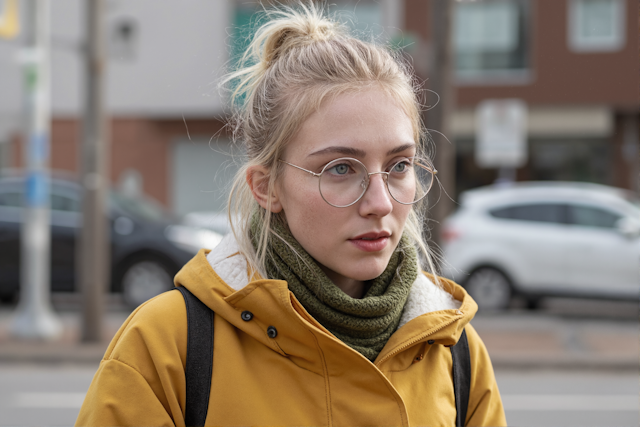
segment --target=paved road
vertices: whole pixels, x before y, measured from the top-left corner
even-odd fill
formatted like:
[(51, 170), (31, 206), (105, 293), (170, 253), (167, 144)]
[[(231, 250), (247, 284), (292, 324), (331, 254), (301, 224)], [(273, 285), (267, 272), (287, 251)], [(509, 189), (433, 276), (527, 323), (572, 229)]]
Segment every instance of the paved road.
[(530, 371), (526, 372), (508, 371), (497, 371), (496, 375), (503, 400), (509, 425), (523, 427), (554, 426), (558, 427), (623, 426), (639, 426), (639, 401), (640, 391), (638, 370), (610, 372), (576, 371), (565, 372), (553, 371)]
[[(592, 372), (530, 371), (526, 372), (508, 371), (497, 371), (497, 377), (507, 414), (509, 425), (524, 427), (528, 426), (545, 427), (578, 426), (582, 427), (599, 426), (631, 427), (639, 425), (638, 410), (639, 383), (637, 371)], [(46, 365), (42, 366), (9, 364), (0, 366), (0, 426), (65, 426), (73, 424), (95, 370), (95, 366)]]
[(69, 426), (74, 424), (77, 414), (96, 369), (95, 365), (78, 367), (47, 365), (43, 366), (25, 365), (13, 365), (0, 365), (0, 426)]

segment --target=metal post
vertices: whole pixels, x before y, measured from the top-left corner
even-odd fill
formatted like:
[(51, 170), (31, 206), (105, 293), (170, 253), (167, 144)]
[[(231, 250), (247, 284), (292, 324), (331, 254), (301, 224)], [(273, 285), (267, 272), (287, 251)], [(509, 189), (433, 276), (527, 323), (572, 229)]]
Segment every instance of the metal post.
[(623, 157), (627, 164), (628, 188), (637, 194), (640, 189), (639, 180), (640, 176), (639, 151), (640, 153), (639, 140), (639, 128), (640, 126), (638, 113), (634, 112), (632, 113), (628, 113), (623, 116), (623, 134), (622, 151)]
[(90, 0), (85, 3), (86, 11), (86, 28), (87, 40), (85, 56), (85, 70), (86, 88), (85, 111), (83, 127), (82, 170), (81, 183), (83, 187), (83, 223), (77, 257), (79, 283), (82, 291), (83, 311), (83, 322), (82, 341), (87, 342), (100, 342), (104, 312), (104, 295), (109, 281), (109, 268), (110, 244), (106, 203), (108, 188), (108, 141), (104, 107), (104, 64), (103, 26), (102, 17), (104, 6), (103, 0)]
[(62, 333), (62, 326), (52, 309), (50, 302), (50, 209), (48, 165), (49, 160), (50, 100), (49, 22), (50, 14), (50, 0), (30, 0), (28, 17), (29, 21), (28, 47), (23, 56), (26, 88), (26, 103), (28, 111), (28, 138), (26, 138), (26, 181), (23, 223), (21, 233), (21, 286), (20, 299), (11, 328), (11, 334), (23, 338), (54, 339)]
[(431, 28), (430, 43), (432, 47), (432, 52), (428, 84), (429, 89), (437, 93), (440, 102), (433, 108), (426, 112), (425, 121), (435, 142), (436, 147), (435, 166), (438, 171), (438, 177), (442, 190), (435, 189), (430, 197), (430, 202), (434, 203), (435, 198), (440, 197), (431, 210), (431, 217), (435, 220), (432, 230), (432, 237), (436, 243), (441, 243), (441, 222), (453, 211), (454, 203), (450, 198), (455, 197), (456, 185), (456, 175), (455, 166), (456, 160), (455, 147), (450, 125), (452, 114), (454, 113), (455, 89), (453, 81), (454, 63), (451, 32), (452, 27), (454, 0), (431, 0), (430, 9), (431, 16), (430, 23)]

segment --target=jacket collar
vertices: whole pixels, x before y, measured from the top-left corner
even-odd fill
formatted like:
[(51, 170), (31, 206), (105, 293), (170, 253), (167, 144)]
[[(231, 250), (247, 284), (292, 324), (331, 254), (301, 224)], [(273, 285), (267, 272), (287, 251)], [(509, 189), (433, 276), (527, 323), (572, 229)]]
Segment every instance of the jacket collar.
[[(176, 276), (175, 283), (186, 287), (218, 315), (280, 354), (296, 358), (298, 364), (312, 370), (315, 363), (314, 350), (309, 345), (300, 345), (306, 338), (310, 326), (320, 330), (335, 338), (309, 316), (292, 294), (284, 281), (267, 279), (249, 280), (246, 259), (239, 252), (239, 247), (233, 236), (229, 234), (213, 251), (202, 249)], [(442, 287), (435, 285), (433, 276), (425, 274), (418, 277), (412, 286), (399, 327), (380, 354), (376, 362), (390, 358), (407, 348), (428, 340), (433, 340), (445, 345), (452, 345), (456, 343), (464, 327), (477, 311), (477, 306), (461, 287), (446, 279), (439, 278)], [(277, 341), (268, 337), (266, 328), (275, 324), (278, 329)], [(254, 321), (244, 322), (239, 313), (249, 309), (254, 315)]]
[[(429, 275), (419, 274), (411, 288), (399, 326), (400, 327), (417, 317), (431, 312), (449, 309), (459, 309), (463, 302), (433, 283), (433, 276)], [(234, 290), (239, 291), (248, 285), (249, 281), (247, 261), (239, 252), (238, 244), (232, 234), (228, 234), (215, 249), (207, 254), (207, 260), (215, 272)], [(453, 282), (440, 278), (441, 283), (451, 289)]]

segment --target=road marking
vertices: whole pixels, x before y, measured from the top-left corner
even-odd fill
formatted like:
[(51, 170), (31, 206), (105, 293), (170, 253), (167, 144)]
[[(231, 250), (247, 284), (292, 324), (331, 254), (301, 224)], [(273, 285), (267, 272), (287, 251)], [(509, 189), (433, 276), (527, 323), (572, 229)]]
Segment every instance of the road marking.
[(606, 411), (638, 411), (640, 407), (639, 397), (634, 395), (523, 395), (503, 395), (502, 399), (505, 410), (510, 411)]
[(85, 397), (85, 393), (63, 393), (16, 393), (13, 398), (10, 406), (25, 408), (79, 408), (81, 407)]

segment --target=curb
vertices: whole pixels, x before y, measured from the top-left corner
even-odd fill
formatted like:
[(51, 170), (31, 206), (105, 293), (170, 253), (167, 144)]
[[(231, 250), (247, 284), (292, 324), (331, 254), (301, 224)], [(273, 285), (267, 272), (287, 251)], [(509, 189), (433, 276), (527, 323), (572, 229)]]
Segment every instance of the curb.
[(613, 371), (639, 371), (640, 367), (640, 361), (636, 359), (606, 358), (600, 358), (589, 356), (562, 357), (554, 358), (538, 358), (534, 359), (526, 358), (511, 358), (496, 356), (491, 357), (494, 370), (542, 370), (546, 369), (567, 371), (571, 370), (576, 371), (594, 370)]
[(98, 364), (102, 359), (108, 347), (108, 343), (90, 344), (71, 344), (63, 347), (58, 343), (54, 344), (40, 343), (10, 343), (4, 342), (3, 347), (0, 351), (0, 363), (14, 363), (59, 364), (71, 363)]

